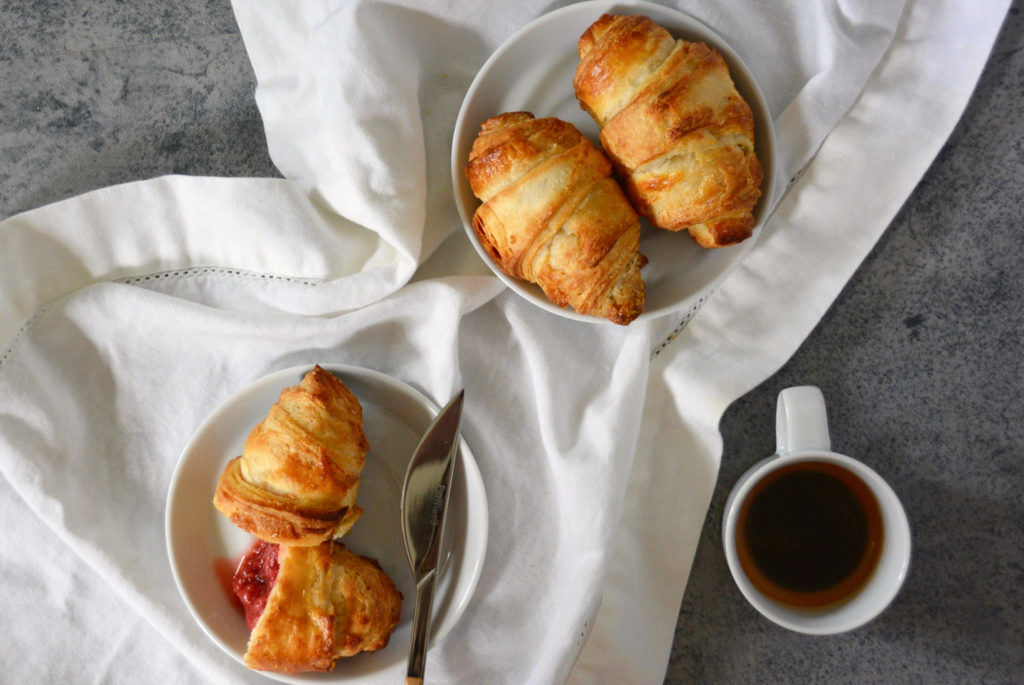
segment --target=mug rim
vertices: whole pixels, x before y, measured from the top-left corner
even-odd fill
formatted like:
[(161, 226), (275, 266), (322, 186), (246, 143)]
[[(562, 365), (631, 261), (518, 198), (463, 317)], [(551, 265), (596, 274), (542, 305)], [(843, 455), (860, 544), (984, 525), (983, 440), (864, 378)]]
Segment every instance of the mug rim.
[[(788, 629), (808, 634), (833, 634), (849, 631), (872, 620), (888, 607), (901, 589), (908, 572), (912, 550), (908, 518), (900, 500), (889, 484), (871, 467), (855, 458), (828, 450), (813, 449), (772, 455), (755, 463), (737, 480), (727, 498), (722, 521), (723, 546), (731, 577), (748, 602), (766, 618)], [(825, 461), (847, 469), (857, 476), (871, 489), (882, 511), (885, 540), (875, 571), (865, 585), (847, 600), (823, 608), (799, 608), (771, 599), (755, 588), (739, 562), (735, 531), (740, 508), (754, 486), (765, 477), (784, 466), (809, 461)]]

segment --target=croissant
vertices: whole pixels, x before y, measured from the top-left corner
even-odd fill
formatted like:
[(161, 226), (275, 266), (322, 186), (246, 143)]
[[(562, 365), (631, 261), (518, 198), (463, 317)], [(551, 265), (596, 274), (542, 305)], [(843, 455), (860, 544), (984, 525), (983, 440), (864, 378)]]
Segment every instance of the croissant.
[(643, 311), (645, 288), (640, 272), (647, 259), (639, 253), (640, 226), (638, 217), (611, 176), (611, 163), (572, 124), (555, 118), (537, 119), (527, 112), (511, 112), (485, 120), (472, 147), (465, 173), (475, 195), (483, 201), (473, 216), (472, 228), (495, 263), (507, 274), (539, 285), (549, 300), (561, 307), (570, 305), (579, 313), (603, 317), (624, 326)]
[(293, 545), (316, 545), (333, 537), (341, 537), (362, 513), (356, 502), (368, 444), (363, 429), (362, 409), (357, 399), (340, 380), (317, 365), (297, 385), (284, 389), (266, 416), (247, 437), (240, 456), (230, 460), (219, 479), (214, 498), (214, 506), (239, 527), (257, 537), (268, 541)]
[(285, 673), (331, 670), (337, 659), (384, 648), (400, 619), (402, 594), (375, 560), (357, 555), (334, 541), (310, 547), (296, 547), (257, 541), (243, 558), (233, 579), (233, 590), (245, 609), (247, 623), (251, 630), (244, 661), (252, 669)]
[(763, 171), (754, 148), (754, 124), (752, 110), (736, 89), (722, 55), (704, 43), (677, 40), (648, 17), (637, 15), (625, 16), (605, 14), (589, 27), (578, 41), (579, 62), (574, 77), (574, 89), (580, 105), (599, 124), (601, 143), (613, 162), (635, 209), (657, 227), (674, 231), (685, 230), (703, 247), (717, 247), (737, 243), (751, 236), (755, 221), (752, 212), (760, 196)]

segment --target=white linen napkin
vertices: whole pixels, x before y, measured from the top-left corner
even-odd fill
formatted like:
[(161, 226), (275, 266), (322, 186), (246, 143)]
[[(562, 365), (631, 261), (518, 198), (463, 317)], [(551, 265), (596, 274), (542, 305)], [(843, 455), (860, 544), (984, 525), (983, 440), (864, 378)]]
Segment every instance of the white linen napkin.
[[(227, 657), (201, 633), (176, 593), (164, 551), (163, 512), (171, 471), (192, 430), (227, 397), (269, 371), (301, 363), (340, 362), (381, 370), (444, 402), (462, 384), (468, 389), (464, 433), (481, 467), (489, 499), (490, 527), (486, 563), (475, 597), (462, 621), (429, 655), (427, 676), (440, 682), (655, 682), (662, 678), (685, 580), (716, 476), (721, 444), (716, 422), (728, 404), (778, 368), (812, 328), (921, 176), (956, 121), (979, 74), (1006, 6), (967, 10), (939, 0), (876, 3), (824, 2), (811, 13), (803, 2), (769, 8), (744, 0), (676, 5), (715, 28), (754, 70), (776, 117), (783, 178), (792, 178), (813, 159), (742, 266), (690, 321), (692, 312), (626, 328), (578, 323), (549, 315), (503, 289), (470, 249), (452, 205), (447, 161), (452, 128), (464, 91), (484, 59), (513, 32), (550, 8), (535, 0), (492, 9), (469, 2), (236, 2), (233, 6), (258, 80), (257, 94), (271, 153), (285, 180), (169, 177), (108, 188), (14, 217), (0, 224), (0, 524), (5, 559), (0, 574), (0, 607), (8, 617), (12, 681), (55, 679), (170, 682), (262, 680)], [(398, 670), (377, 680), (396, 682)]]

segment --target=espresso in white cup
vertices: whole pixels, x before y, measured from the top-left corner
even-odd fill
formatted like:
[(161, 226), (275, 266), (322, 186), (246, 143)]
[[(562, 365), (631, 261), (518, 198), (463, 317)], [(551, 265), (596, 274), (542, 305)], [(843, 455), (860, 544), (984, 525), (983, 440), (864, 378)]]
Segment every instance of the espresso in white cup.
[(831, 451), (824, 397), (817, 387), (802, 386), (785, 389), (779, 394), (776, 418), (777, 453), (753, 466), (737, 481), (727, 501), (723, 521), (723, 542), (728, 565), (739, 589), (758, 611), (779, 625), (802, 633), (827, 634), (850, 630), (870, 621), (890, 604), (906, 578), (911, 552), (910, 532), (906, 515), (894, 491), (877, 473), (859, 461)]

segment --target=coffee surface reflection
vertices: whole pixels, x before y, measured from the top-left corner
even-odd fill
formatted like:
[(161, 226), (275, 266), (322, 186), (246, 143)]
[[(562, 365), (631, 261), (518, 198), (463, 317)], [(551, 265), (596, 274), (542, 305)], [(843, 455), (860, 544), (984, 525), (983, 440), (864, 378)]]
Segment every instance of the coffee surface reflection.
[(767, 475), (751, 490), (738, 515), (736, 531), (736, 544), (739, 561), (752, 584), (765, 595), (777, 601), (797, 607), (823, 607), (844, 601), (856, 594), (870, 578), (878, 562), (884, 544), (883, 521), (879, 504), (871, 490), (859, 477), (839, 465), (822, 461), (801, 461), (784, 466)]

